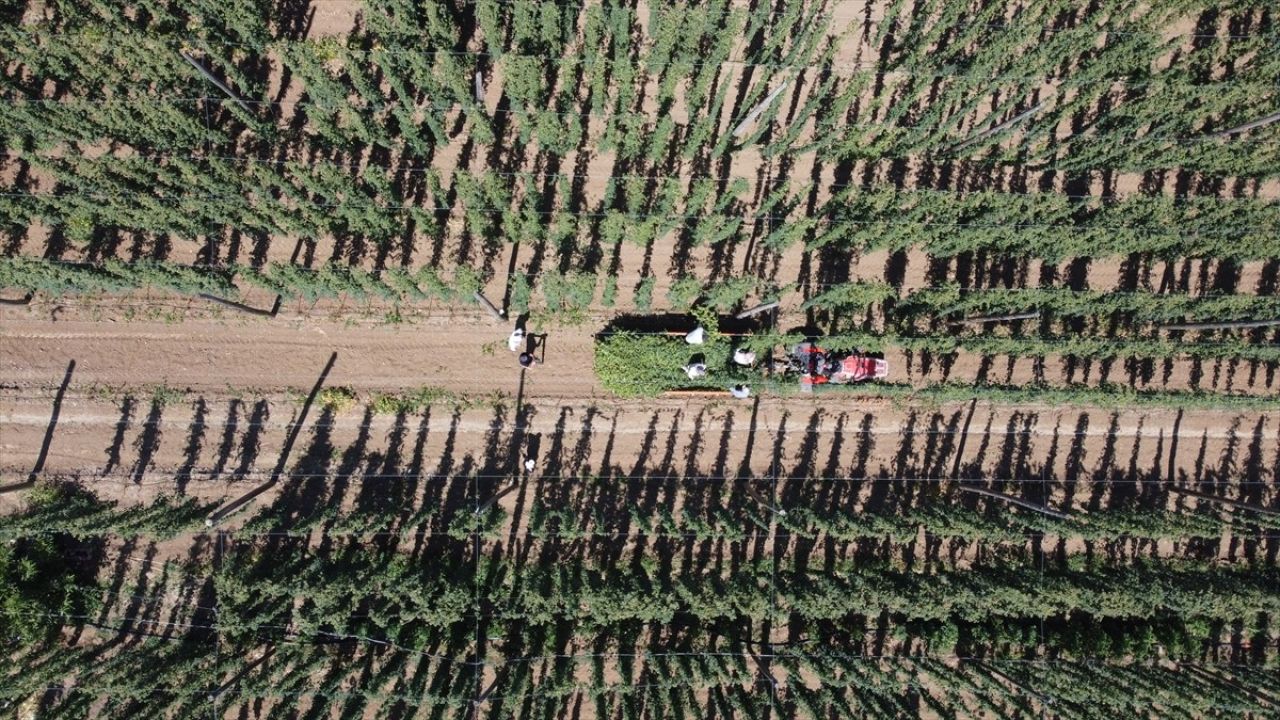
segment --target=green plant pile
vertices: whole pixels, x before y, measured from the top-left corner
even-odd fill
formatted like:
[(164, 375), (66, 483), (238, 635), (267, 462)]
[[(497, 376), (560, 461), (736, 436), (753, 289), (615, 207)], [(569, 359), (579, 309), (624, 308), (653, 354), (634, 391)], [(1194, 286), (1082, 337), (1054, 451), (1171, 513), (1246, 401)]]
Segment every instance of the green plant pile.
[[(757, 372), (734, 365), (731, 360), (735, 342), (729, 337), (710, 329), (703, 345), (688, 345), (681, 333), (641, 333), (622, 330), (607, 331), (597, 338), (594, 351), (594, 368), (596, 377), (605, 388), (622, 397), (651, 397), (673, 389), (726, 389), (731, 385), (743, 382), (749, 384), (761, 378)], [(708, 367), (707, 375), (697, 378), (689, 378), (684, 368), (698, 358)]]

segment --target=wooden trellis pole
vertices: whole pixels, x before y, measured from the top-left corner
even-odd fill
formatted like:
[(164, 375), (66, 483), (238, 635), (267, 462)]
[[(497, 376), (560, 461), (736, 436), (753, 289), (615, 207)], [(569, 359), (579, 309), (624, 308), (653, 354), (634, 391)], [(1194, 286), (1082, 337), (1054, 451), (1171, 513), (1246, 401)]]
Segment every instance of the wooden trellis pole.
[(750, 497), (758, 503), (766, 508), (771, 512), (780, 517), (786, 517), (788, 511), (774, 506), (767, 500), (753, 487), (748, 484), (747, 491)]
[(519, 483), (514, 480), (511, 484), (501, 490), (491, 497), (484, 503), (477, 506), (474, 511), (475, 516), (480, 516), (486, 512), (499, 500), (519, 487)]

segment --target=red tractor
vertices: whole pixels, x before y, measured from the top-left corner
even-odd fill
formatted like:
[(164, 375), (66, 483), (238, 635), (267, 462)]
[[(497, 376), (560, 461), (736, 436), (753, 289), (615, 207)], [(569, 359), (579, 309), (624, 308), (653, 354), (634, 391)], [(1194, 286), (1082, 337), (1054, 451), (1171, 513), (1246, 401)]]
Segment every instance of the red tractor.
[(811, 393), (816, 385), (829, 384), (850, 384), (874, 379), (879, 380), (888, 376), (888, 364), (884, 359), (873, 357), (856, 350), (848, 352), (825, 351), (809, 340), (793, 347), (788, 356), (788, 370), (800, 375), (801, 391)]

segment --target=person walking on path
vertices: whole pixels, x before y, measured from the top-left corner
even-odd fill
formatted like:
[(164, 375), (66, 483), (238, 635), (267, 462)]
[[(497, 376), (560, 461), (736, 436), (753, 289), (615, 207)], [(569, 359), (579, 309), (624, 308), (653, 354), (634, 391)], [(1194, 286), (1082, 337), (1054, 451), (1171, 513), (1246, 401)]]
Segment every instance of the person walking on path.
[(539, 337), (546, 337), (528, 334), (523, 325), (523, 316), (507, 339), (507, 343), (510, 351), (518, 354), (518, 362), (521, 367), (527, 369), (537, 364), (544, 362), (534, 354), (537, 349)]
[(510, 351), (514, 353), (521, 353), (521, 347), (526, 343), (526, 334), (523, 327), (517, 326), (510, 335), (508, 339), (508, 346)]

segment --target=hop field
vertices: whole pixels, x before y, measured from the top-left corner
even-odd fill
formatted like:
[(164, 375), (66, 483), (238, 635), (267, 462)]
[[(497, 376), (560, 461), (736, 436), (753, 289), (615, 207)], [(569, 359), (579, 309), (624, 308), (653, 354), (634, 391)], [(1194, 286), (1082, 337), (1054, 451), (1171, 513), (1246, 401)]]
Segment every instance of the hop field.
[[(1274, 6), (1256, 0), (999, 4), (929, 0), (620, 3), (513, 0), (136, 1), (14, 0), (0, 5), (0, 649), (0, 717), (37, 718), (983, 718), (1265, 718), (1280, 715), (1280, 393), (1280, 35)], [(887, 359), (889, 379), (805, 394), (777, 353), (807, 339)], [(514, 321), (528, 328), (538, 362), (522, 369), (504, 343)], [(751, 348), (759, 363), (732, 365), (734, 347)], [(697, 324), (706, 338), (694, 348), (681, 337)]]

